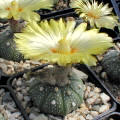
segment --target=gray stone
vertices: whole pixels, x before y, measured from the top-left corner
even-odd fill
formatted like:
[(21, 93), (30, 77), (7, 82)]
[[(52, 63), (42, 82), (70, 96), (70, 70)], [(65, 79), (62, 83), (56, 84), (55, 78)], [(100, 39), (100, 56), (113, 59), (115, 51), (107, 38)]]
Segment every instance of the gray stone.
[(16, 83), (17, 86), (21, 86), (22, 85), (22, 81), (20, 80), (19, 79)]
[(35, 120), (48, 120), (48, 117), (43, 114), (40, 114), (39, 116), (34, 119)]
[(23, 100), (23, 93), (22, 95), (19, 91), (17, 94), (17, 96), (19, 100)]
[(49, 115), (49, 120), (62, 120), (64, 119), (60, 117), (56, 117), (52, 115)]
[(34, 113), (30, 113), (29, 117), (30, 119), (31, 120), (35, 120), (36, 117), (37, 119), (37, 117)]

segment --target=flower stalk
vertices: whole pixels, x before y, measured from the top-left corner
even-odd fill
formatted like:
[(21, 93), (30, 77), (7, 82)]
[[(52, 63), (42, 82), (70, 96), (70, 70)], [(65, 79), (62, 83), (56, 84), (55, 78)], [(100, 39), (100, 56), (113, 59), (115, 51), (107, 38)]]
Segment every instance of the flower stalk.
[(25, 26), (25, 21), (19, 20), (15, 20), (12, 18), (8, 20), (9, 22), (9, 24), (14, 34), (15, 33), (20, 33)]

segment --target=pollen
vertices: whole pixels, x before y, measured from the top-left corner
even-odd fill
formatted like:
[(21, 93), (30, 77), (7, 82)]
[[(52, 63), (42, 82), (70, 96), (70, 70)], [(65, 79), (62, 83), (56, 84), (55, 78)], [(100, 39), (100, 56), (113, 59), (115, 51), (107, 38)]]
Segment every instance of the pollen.
[(53, 48), (50, 50), (54, 53), (57, 53), (57, 50)]
[(86, 14), (90, 17), (94, 18), (95, 19), (99, 19), (99, 16), (98, 16), (91, 12), (89, 12)]
[(21, 12), (24, 10), (21, 8), (19, 8), (18, 11)]
[(77, 52), (78, 50), (74, 48), (71, 48), (71, 54)]
[(6, 10), (10, 11), (12, 9), (9, 7), (7, 7)]

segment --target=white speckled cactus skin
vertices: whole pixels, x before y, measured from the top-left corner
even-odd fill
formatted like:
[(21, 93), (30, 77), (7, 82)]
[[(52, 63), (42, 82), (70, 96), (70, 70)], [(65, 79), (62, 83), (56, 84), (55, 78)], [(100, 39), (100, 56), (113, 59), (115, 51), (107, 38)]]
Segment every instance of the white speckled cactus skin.
[(19, 62), (21, 60), (23, 60), (23, 56), (20, 54), (22, 53), (20, 53), (16, 50), (15, 43), (13, 39), (14, 35), (13, 37), (13, 33), (11, 29), (9, 28), (11, 27), (7, 27), (4, 31), (0, 32), (0, 57), (8, 60), (11, 60)]
[(37, 76), (35, 80), (34, 80), (30, 88), (29, 93), (32, 99), (34, 104), (39, 108), (41, 112), (57, 115), (62, 116), (64, 116), (72, 111), (77, 109), (83, 101), (83, 95), (84, 91), (83, 87), (84, 87), (82, 80), (80, 78), (79, 79), (75, 73), (71, 72), (72, 73), (68, 75), (69, 83), (63, 86), (55, 85), (51, 85), (48, 83), (41, 83), (41, 82)]
[(111, 81), (117, 83), (117, 84), (120, 83), (120, 52), (116, 50), (113, 50), (109, 51), (106, 55), (105, 53), (104, 57), (102, 61), (102, 65), (104, 69), (109, 77)]

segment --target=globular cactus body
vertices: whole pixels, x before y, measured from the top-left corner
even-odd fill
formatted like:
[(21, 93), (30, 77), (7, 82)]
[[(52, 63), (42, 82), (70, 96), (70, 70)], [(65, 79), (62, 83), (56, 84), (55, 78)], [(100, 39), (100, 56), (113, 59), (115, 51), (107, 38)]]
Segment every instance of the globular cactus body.
[(72, 74), (68, 76), (70, 83), (64, 86), (58, 86), (52, 85), (41, 83), (39, 79), (33, 80), (38, 82), (33, 83), (29, 91), (29, 93), (31, 97), (32, 98), (34, 103), (42, 112), (51, 114), (64, 116), (74, 110), (78, 108), (83, 101), (83, 85), (82, 80), (77, 77), (75, 73), (72, 73)]
[(0, 57), (8, 60), (11, 60), (19, 62), (21, 60), (23, 60), (23, 57), (21, 53), (20, 53), (16, 50), (16, 46), (14, 41), (13, 38), (14, 36), (12, 30), (11, 31), (10, 27), (7, 27), (5, 30), (0, 33)]
[(105, 55), (102, 61), (102, 65), (104, 69), (108, 75), (111, 81), (115, 83), (120, 83), (120, 52), (116, 50), (112, 50), (110, 51), (106, 54)]

